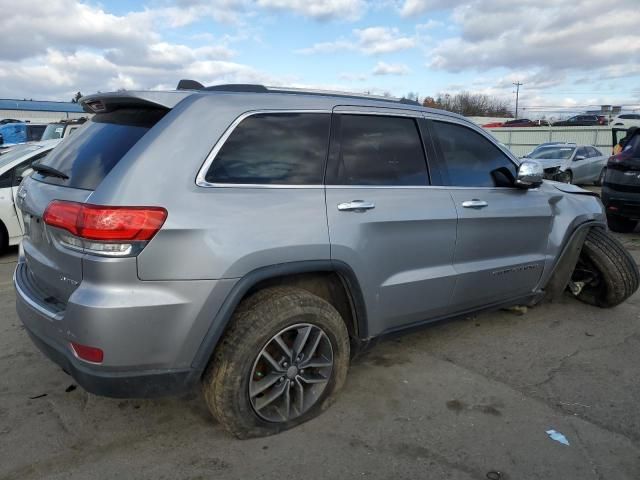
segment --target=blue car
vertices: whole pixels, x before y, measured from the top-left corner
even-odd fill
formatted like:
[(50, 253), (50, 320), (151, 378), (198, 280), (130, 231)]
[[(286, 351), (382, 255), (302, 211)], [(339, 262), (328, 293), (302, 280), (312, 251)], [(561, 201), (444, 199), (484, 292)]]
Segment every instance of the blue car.
[(5, 147), (21, 143), (40, 140), (47, 125), (19, 122), (21, 123), (7, 123), (0, 126), (0, 147)]

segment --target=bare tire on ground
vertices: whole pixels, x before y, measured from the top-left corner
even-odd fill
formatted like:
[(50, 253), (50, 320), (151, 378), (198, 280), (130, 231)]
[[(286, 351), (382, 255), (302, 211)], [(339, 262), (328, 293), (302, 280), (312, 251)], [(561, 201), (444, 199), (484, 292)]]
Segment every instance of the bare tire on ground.
[(607, 222), (610, 229), (615, 232), (622, 233), (630, 233), (634, 231), (636, 227), (638, 222), (621, 216), (608, 214), (607, 217)]
[(633, 258), (620, 242), (609, 234), (604, 228), (594, 227), (590, 231), (586, 238), (578, 263), (572, 277), (572, 281), (583, 285), (577, 298), (586, 303), (604, 308), (614, 307), (624, 301), (638, 289), (640, 278), (637, 266)]
[(275, 287), (261, 290), (242, 301), (232, 318), (229, 327), (218, 345), (203, 379), (204, 396), (212, 414), (229, 432), (240, 438), (267, 436), (293, 427), (313, 418), (329, 406), (344, 383), (348, 369), (350, 352), (348, 331), (341, 316), (331, 304), (303, 289), (288, 287)]

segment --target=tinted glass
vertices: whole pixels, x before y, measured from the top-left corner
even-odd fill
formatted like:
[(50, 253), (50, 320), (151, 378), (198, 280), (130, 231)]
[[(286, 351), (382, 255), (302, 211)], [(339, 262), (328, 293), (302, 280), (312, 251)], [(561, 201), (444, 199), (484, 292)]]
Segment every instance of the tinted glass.
[(576, 147), (565, 147), (552, 146), (548, 147), (539, 147), (534, 150), (528, 157), (528, 158), (541, 160), (546, 159), (566, 159), (570, 158), (574, 151)]
[(206, 181), (214, 183), (253, 184), (322, 184), (323, 180), (324, 166), (327, 153), (330, 122), (330, 114), (300, 113), (255, 114), (243, 120), (235, 129), (226, 141), (216, 156), (206, 176)]
[(155, 110), (138, 109), (134, 110), (118, 110), (114, 112), (95, 115), (81, 130), (58, 145), (51, 154), (42, 163), (61, 171), (69, 177), (68, 179), (34, 173), (33, 178), (44, 182), (83, 189), (94, 190), (106, 176), (124, 156), (142, 137), (167, 112), (163, 110)]
[(579, 156), (585, 157), (586, 158), (588, 157), (588, 153), (586, 148), (584, 147), (580, 147), (576, 153), (576, 158), (575, 156), (574, 160)]
[(373, 115), (340, 115), (339, 148), (334, 163), (330, 183), (342, 185), (379, 185), (402, 186), (423, 186), (428, 184), (428, 176), (425, 157), (417, 125), (414, 119), (399, 117), (389, 117)]
[(602, 156), (602, 153), (600, 151), (593, 147), (588, 147), (589, 153), (590, 153), (590, 157), (597, 157)]
[(46, 128), (45, 125), (29, 125), (27, 128), (27, 141), (40, 141)]
[(460, 125), (441, 122), (433, 122), (433, 130), (442, 152), (445, 169), (449, 179), (449, 184), (454, 186), (477, 187), (512, 186), (516, 176), (517, 170), (515, 164), (496, 146), (483, 136), (471, 129)]

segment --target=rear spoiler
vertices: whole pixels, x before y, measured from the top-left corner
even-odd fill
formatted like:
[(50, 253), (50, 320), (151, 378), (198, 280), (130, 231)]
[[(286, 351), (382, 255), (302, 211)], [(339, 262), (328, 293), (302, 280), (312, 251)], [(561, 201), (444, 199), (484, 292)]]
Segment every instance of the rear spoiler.
[(109, 112), (121, 108), (131, 107), (162, 108), (169, 110), (174, 107), (185, 98), (193, 94), (193, 91), (123, 91), (121, 92), (98, 93), (82, 97), (79, 102), (85, 112), (93, 114)]

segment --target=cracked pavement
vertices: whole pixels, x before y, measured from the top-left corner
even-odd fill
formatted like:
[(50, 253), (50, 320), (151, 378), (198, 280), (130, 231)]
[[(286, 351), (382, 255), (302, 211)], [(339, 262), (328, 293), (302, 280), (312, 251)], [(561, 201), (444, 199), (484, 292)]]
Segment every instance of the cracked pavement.
[[(380, 344), (353, 363), (345, 388), (335, 405), (319, 417), (295, 429), (270, 438), (239, 441), (230, 437), (212, 420), (198, 391), (182, 397), (151, 400), (119, 400), (91, 396), (80, 388), (64, 391), (75, 382), (36, 350), (25, 334), (15, 313), (11, 277), (16, 257), (16, 249), (0, 258), (0, 450), (0, 479), (79, 479), (92, 478), (207, 479), (297, 478), (408, 478), (485, 479), (489, 471), (500, 471), (503, 479), (640, 479), (640, 293), (612, 311), (586, 306), (566, 296), (554, 304), (543, 304), (521, 315), (506, 310), (439, 324)], [(640, 262), (640, 234), (619, 236)], [(551, 429), (563, 433), (571, 445), (566, 446), (550, 439), (545, 432)]]

